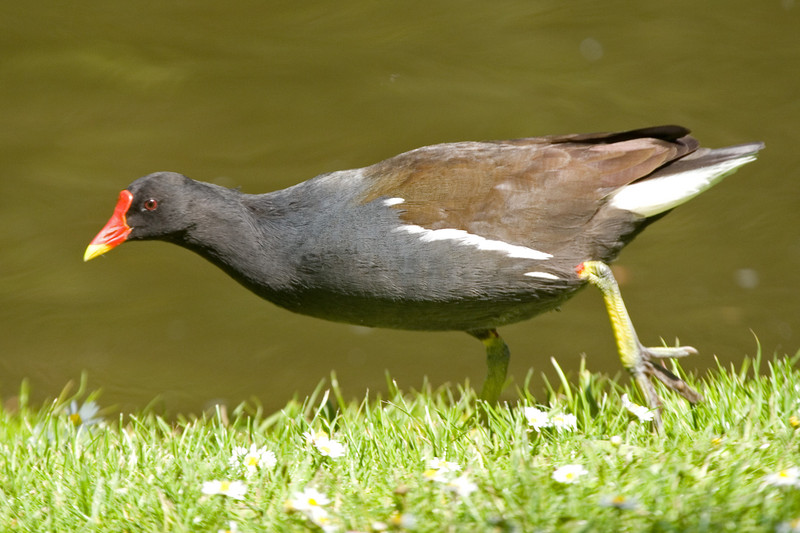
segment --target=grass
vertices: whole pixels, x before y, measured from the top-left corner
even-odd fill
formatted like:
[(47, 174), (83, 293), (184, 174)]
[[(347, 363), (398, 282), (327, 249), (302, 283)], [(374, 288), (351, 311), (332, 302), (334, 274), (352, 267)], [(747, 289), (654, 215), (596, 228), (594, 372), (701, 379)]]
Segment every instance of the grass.
[[(170, 422), (146, 411), (100, 422), (86, 409), (77, 417), (65, 395), (40, 409), (29, 406), (24, 386), (17, 409), (0, 411), (0, 530), (5, 531), (510, 531), (800, 531), (800, 481), (794, 468), (800, 465), (800, 371), (796, 367), (799, 355), (762, 362), (759, 356), (744, 361), (738, 369), (721, 367), (699, 381), (690, 378), (707, 400), (694, 408), (665, 391), (665, 435), (659, 435), (622, 406), (622, 394), (637, 398), (630, 386), (582, 369), (571, 381), (564, 375), (539, 399), (523, 388), (516, 403), (493, 408), (476, 402), (474, 391), (448, 388), (402, 393), (392, 381), (387, 398), (350, 402), (343, 399), (334, 379), (303, 402), (293, 401), (278, 413), (266, 414), (245, 404), (232, 412)], [(555, 427), (531, 428), (524, 407), (537, 406), (550, 419), (557, 415), (574, 415), (574, 429)], [(233, 457), (241, 445), (252, 454), (251, 474)], [(243, 482), (246, 491), (239, 500), (227, 484), (203, 485), (214, 480)], [(578, 464), (566, 481), (556, 470)], [(273, 452), (275, 462), (257, 460)]]

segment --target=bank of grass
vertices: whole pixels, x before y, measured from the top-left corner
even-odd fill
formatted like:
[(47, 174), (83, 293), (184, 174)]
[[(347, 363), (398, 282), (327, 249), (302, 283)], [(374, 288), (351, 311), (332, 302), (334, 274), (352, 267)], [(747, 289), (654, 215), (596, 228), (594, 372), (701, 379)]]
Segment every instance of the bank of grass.
[[(799, 354), (793, 358), (747, 359), (736, 369), (720, 368), (701, 380), (693, 380), (707, 400), (694, 408), (664, 390), (666, 434), (659, 435), (622, 406), (622, 394), (637, 398), (626, 378), (619, 383), (587, 370), (553, 385), (542, 398), (520, 390), (518, 402), (493, 408), (475, 402), (474, 391), (448, 388), (405, 393), (392, 386), (387, 398), (347, 402), (334, 384), (322, 386), (304, 402), (291, 401), (281, 412), (267, 414), (247, 406), (201, 418), (172, 423), (147, 412), (98, 422), (89, 411), (71, 417), (65, 397), (42, 409), (27, 405), (24, 389), (19, 407), (0, 412), (0, 531), (399, 531), (800, 531), (800, 481), (794, 468), (800, 465), (800, 371), (795, 367)], [(562, 430), (552, 426), (533, 429), (523, 407), (534, 406), (565, 423)], [(252, 460), (251, 475), (234, 456), (239, 445), (267, 461)], [(344, 448), (320, 446), (325, 439)], [(243, 483), (205, 485), (212, 480)]]

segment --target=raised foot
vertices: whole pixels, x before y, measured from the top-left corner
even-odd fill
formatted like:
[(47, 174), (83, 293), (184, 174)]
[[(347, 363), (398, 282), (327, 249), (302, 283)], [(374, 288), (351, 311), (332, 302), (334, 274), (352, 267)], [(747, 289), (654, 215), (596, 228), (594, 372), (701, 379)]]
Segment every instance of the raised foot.
[[(645, 396), (651, 408), (661, 408), (661, 401), (655, 392), (655, 389), (648, 378), (653, 377), (659, 380), (668, 388), (674, 391), (693, 404), (703, 401), (703, 397), (683, 380), (660, 363), (653, 361), (653, 359), (676, 358), (698, 354), (697, 350), (691, 346), (671, 347), (647, 347), (639, 346), (638, 355), (633, 356), (637, 362), (633, 367), (628, 368)], [(642, 383), (641, 375), (645, 376), (643, 381), (647, 384)]]
[(655, 360), (659, 359), (684, 357), (697, 354), (697, 350), (691, 346), (669, 347), (644, 347), (639, 340), (626, 309), (617, 283), (609, 267), (604, 263), (597, 261), (587, 261), (575, 268), (578, 275), (599, 288), (603, 295), (612, 325), (622, 364), (631, 374), (646, 400), (649, 407), (655, 410), (654, 424), (660, 431), (663, 427), (660, 414), (662, 403), (650, 378), (655, 378), (693, 404), (703, 400), (702, 396), (681, 379)]

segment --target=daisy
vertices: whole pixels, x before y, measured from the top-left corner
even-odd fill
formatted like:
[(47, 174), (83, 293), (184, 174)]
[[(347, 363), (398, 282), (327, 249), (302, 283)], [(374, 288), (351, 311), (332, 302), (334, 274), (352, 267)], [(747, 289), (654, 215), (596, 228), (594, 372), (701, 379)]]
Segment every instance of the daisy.
[(461, 467), (458, 463), (446, 461), (446, 460), (436, 457), (426, 460), (426, 468), (439, 471), (442, 473), (452, 473), (460, 471)]
[(461, 469), (460, 465), (456, 463), (447, 461), (437, 457), (426, 460), (426, 469), (423, 473), (424, 477), (429, 480), (438, 482), (447, 483), (453, 474)]
[(446, 487), (460, 497), (464, 498), (468, 496), (478, 488), (476, 484), (470, 480), (466, 474), (464, 474), (447, 482)]
[(534, 430), (539, 431), (545, 427), (549, 427), (551, 423), (547, 413), (535, 407), (525, 407), (523, 410), (524, 415), (528, 423)]
[(621, 399), (623, 407), (638, 418), (641, 422), (648, 421), (652, 421), (655, 415), (654, 411), (646, 407), (637, 404), (629, 400), (628, 394), (623, 394)]
[(332, 532), (338, 529), (333, 523), (331, 518), (327, 510), (321, 507), (313, 507), (308, 511), (306, 512), (306, 516), (316, 525), (320, 527), (325, 532)]
[(311, 444), (319, 451), (321, 455), (335, 459), (345, 455), (346, 449), (344, 445), (335, 439), (329, 437), (328, 434), (323, 431), (314, 432), (313, 430), (309, 430), (303, 434), (303, 435), (307, 443)]
[(257, 470), (274, 467), (277, 462), (276, 456), (273, 452), (266, 449), (266, 447), (257, 448), (256, 444), (252, 444), (249, 449), (240, 446), (234, 447), (231, 458), (229, 460), (229, 465), (234, 468), (239, 468), (243, 467), (246, 471), (247, 475), (253, 475)]
[(402, 529), (416, 529), (418, 522), (416, 515), (409, 513), (401, 513), (397, 511), (394, 511), (389, 518), (389, 523), (393, 526)]
[(447, 474), (435, 469), (427, 469), (423, 471), (423, 477), (430, 481), (434, 481), (444, 483), (448, 482), (448, 476)]
[(220, 529), (219, 528), (218, 533), (237, 533), (241, 530), (238, 529), (238, 524), (234, 521), (229, 521), (228, 524), (228, 528), (226, 529)]
[(573, 431), (577, 428), (577, 420), (575, 415), (569, 414), (556, 414), (551, 417), (551, 423), (553, 427), (560, 431), (567, 431), (565, 430)]
[(286, 503), (286, 508), (291, 511), (297, 511), (309, 513), (315, 508), (320, 508), (332, 502), (326, 495), (313, 488), (308, 487), (301, 492), (294, 492)]
[(208, 495), (223, 495), (238, 500), (242, 500), (247, 489), (246, 485), (240, 481), (215, 480), (213, 481), (204, 482), (202, 488), (202, 493)]
[(793, 467), (781, 470), (777, 472), (768, 475), (764, 477), (764, 482), (769, 485), (776, 486), (791, 486), (800, 487), (800, 470), (796, 467)]
[(314, 445), (318, 440), (323, 439), (328, 439), (328, 434), (323, 431), (315, 431), (311, 429), (303, 433), (303, 437), (304, 437), (307, 443)]
[(623, 495), (618, 495), (616, 496), (604, 496), (600, 498), (600, 505), (604, 507), (609, 507), (624, 510), (634, 510), (639, 507), (639, 503), (636, 499), (627, 497)]
[(317, 440), (314, 444), (321, 455), (335, 459), (345, 455), (346, 449), (343, 444), (334, 439), (322, 438)]
[(98, 405), (95, 402), (91, 401), (86, 402), (79, 406), (76, 401), (72, 401), (66, 410), (65, 413), (68, 419), (76, 428), (81, 426), (88, 427), (99, 423), (103, 421), (102, 417), (98, 417), (97, 414), (100, 409)]
[(566, 465), (555, 470), (552, 475), (552, 478), (559, 483), (570, 484), (576, 483), (581, 476), (588, 474), (588, 471), (581, 465), (574, 464), (570, 465)]
[(776, 533), (800, 533), (800, 517), (792, 520), (781, 522), (775, 529)]

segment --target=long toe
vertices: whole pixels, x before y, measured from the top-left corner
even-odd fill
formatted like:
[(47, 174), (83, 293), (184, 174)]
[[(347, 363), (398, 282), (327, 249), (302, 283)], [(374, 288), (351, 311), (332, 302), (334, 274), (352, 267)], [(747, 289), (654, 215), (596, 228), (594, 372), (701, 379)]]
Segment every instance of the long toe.
[(678, 347), (649, 347), (645, 348), (650, 357), (662, 359), (665, 358), (680, 358), (698, 354), (698, 351), (694, 348), (690, 346), (680, 346)]
[(683, 357), (697, 353), (696, 349), (689, 347), (683, 347), (669, 348), (660, 347), (656, 348), (642, 348), (641, 353), (642, 370), (646, 374), (656, 378), (670, 389), (676, 392), (693, 404), (700, 402), (704, 400), (703, 396), (692, 388), (686, 382), (669, 370), (662, 364), (654, 362), (653, 358), (661, 359), (672, 357)]

